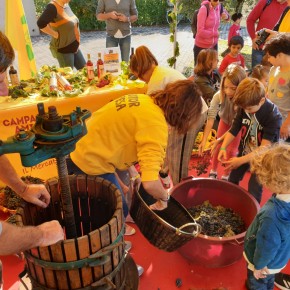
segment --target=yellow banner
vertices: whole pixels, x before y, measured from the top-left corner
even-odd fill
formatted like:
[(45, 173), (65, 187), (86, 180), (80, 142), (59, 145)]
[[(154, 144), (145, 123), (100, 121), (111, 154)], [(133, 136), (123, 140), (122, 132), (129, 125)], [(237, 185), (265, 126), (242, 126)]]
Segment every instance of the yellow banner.
[(15, 51), (18, 58), (19, 71), (20, 75), (20, 79), (26, 80), (36, 75), (36, 65), (33, 50), (28, 27), (24, 10), (23, 5), (21, 0), (6, 0), (6, 13), (5, 34), (9, 39)]

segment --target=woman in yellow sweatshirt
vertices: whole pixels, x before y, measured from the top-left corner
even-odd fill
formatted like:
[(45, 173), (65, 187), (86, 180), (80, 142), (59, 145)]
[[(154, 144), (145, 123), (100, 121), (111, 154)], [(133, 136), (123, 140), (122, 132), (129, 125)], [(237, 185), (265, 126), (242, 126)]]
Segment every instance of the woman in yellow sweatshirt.
[[(164, 90), (157, 91), (150, 96), (139, 94), (124, 96), (109, 103), (94, 113), (87, 124), (88, 132), (76, 145), (76, 150), (70, 154), (72, 163), (68, 160), (69, 173), (83, 173), (100, 176), (114, 183), (121, 190), (114, 173), (116, 169), (124, 170), (128, 169), (132, 180), (138, 180), (138, 173), (134, 166), (138, 162), (140, 166), (141, 178), (144, 189), (158, 201), (152, 205), (152, 209), (162, 209), (167, 206), (168, 196), (159, 179), (159, 171), (164, 160), (168, 135), (168, 125), (177, 129), (180, 133), (184, 133), (199, 120), (202, 110), (202, 103), (198, 87), (190, 80), (181, 80), (167, 85)], [(128, 209), (124, 201), (124, 216), (128, 214)]]

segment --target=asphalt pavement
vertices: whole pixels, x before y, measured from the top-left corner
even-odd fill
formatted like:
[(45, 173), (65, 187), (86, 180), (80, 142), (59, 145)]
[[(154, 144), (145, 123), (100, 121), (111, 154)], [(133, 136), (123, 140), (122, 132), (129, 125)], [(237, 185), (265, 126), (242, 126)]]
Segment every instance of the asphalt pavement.
[[(150, 49), (157, 59), (160, 65), (164, 66), (168, 66), (167, 59), (173, 56), (173, 44), (169, 41), (170, 34), (168, 26), (152, 26), (148, 27), (133, 27), (132, 42), (132, 47), (136, 48), (137, 46), (145, 45)], [(179, 24), (177, 28), (177, 40), (179, 43), (180, 51), (180, 55), (177, 60), (176, 65), (176, 69), (182, 72), (185, 67), (192, 66), (193, 62), (193, 49), (194, 41), (189, 23), (185, 23), (183, 24)], [(88, 53), (90, 53), (92, 61), (95, 64), (97, 60), (97, 54), (105, 48), (105, 39), (106, 35), (105, 31), (81, 31), (81, 45), (80, 47), (86, 59)], [(31, 37), (36, 61), (37, 69), (46, 64), (53, 65), (59, 65), (56, 59), (52, 57), (49, 48), (50, 37), (42, 33), (40, 36)], [(222, 24), (220, 30), (220, 39), (227, 39), (227, 32), (230, 25), (229, 23), (225, 24)], [(242, 27), (241, 31), (246, 44), (250, 44), (250, 40), (245, 27)]]

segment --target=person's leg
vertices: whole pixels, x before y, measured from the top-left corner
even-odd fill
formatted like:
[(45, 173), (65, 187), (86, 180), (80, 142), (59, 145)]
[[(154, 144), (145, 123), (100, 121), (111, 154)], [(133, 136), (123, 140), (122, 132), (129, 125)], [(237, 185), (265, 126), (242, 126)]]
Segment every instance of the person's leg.
[(259, 183), (255, 174), (251, 174), (251, 176), (249, 180), (248, 187), (248, 191), (258, 202), (259, 204), (261, 201), (263, 188), (262, 187)]
[(124, 38), (120, 39), (120, 43), (119, 41), (120, 46), (121, 56), (121, 60), (124, 61), (128, 62), (129, 60), (130, 51), (131, 43), (131, 35), (129, 35)]
[(229, 177), (228, 181), (233, 183), (239, 185), (239, 183), (243, 178), (245, 174), (249, 168), (249, 163), (246, 163), (237, 168), (232, 170)]
[(253, 274), (253, 271), (247, 269), (247, 286), (248, 290), (268, 290), (268, 280), (267, 278), (263, 279), (256, 279)]
[(263, 50), (258, 50), (252, 49), (252, 68), (258, 64), (260, 64), (264, 55), (264, 54)]
[(86, 65), (86, 61), (83, 55), (81, 50), (79, 49), (74, 55), (74, 67), (78, 70), (79, 70), (85, 67)]
[(197, 62), (197, 57), (200, 51), (204, 49), (204, 48), (199, 47), (195, 45), (194, 46), (193, 50), (194, 56), (194, 63), (196, 66)]
[(113, 47), (118, 47), (119, 45), (119, 39), (116, 38), (112, 36), (107, 35), (106, 38), (106, 48)]
[(57, 59), (60, 67), (71, 67), (73, 70), (74, 66), (74, 53), (62, 53), (56, 52)]

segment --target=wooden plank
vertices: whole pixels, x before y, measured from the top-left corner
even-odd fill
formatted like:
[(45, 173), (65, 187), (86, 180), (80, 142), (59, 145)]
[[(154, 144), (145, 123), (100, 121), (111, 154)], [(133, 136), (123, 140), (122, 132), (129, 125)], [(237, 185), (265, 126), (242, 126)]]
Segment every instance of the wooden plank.
[[(106, 247), (106, 246), (110, 245), (111, 241), (110, 240), (110, 229), (108, 224), (106, 224), (100, 228), (101, 242), (102, 248)], [(104, 275), (106, 275), (112, 272), (112, 262), (110, 259), (110, 261), (104, 264)]]
[(82, 236), (81, 217), (81, 212), (79, 204), (79, 198), (77, 180), (77, 176), (73, 175), (69, 175), (69, 179), (71, 194), (73, 206), (75, 222), (76, 229), (77, 233), (77, 237), (78, 237)]
[(79, 202), (81, 210), (81, 218), (83, 234), (84, 235), (88, 234), (90, 231), (90, 223), (88, 199), (87, 187), (87, 183), (86, 176), (84, 175), (79, 175), (77, 178), (78, 190), (79, 198)]
[[(45, 281), (45, 280), (42, 267), (37, 265), (34, 265), (34, 269), (36, 277), (36, 281), (40, 284), (44, 286), (46, 286)], [(40, 248), (33, 248), (35, 249), (31, 249), (31, 253), (34, 257), (39, 258), (40, 258), (39, 250), (38, 249)]]
[(88, 175), (87, 178), (87, 188), (89, 203), (90, 222), (90, 231), (93, 231), (98, 228), (98, 222), (97, 224), (98, 218), (98, 214), (96, 208), (95, 210), (96, 204), (96, 183), (98, 182), (96, 177)]
[[(100, 250), (102, 248), (101, 244), (100, 233), (98, 229), (89, 233), (88, 237), (89, 237), (90, 242), (91, 254), (93, 254)], [(101, 279), (104, 275), (103, 266), (101, 265), (102, 266), (97, 266), (93, 267), (94, 282), (95, 282)]]
[[(44, 278), (46, 283), (47, 288), (52, 288), (52, 289), (57, 287), (55, 278), (54, 271), (46, 268), (44, 269), (43, 270), (44, 274)], [(50, 251), (50, 247), (40, 247), (39, 250), (39, 255), (42, 260), (47, 261), (51, 261)]]
[[(57, 289), (68, 290), (69, 288), (69, 283), (67, 275), (67, 272), (64, 270), (56, 270), (55, 273), (56, 281), (57, 285)], [(65, 259), (65, 254), (62, 248), (62, 242), (61, 242), (51, 246), (51, 250), (52, 260), (54, 262), (66, 262)]]
[[(76, 260), (78, 260), (75, 242), (74, 238), (69, 240), (65, 240), (63, 243), (66, 260), (66, 262), (78, 261)], [(77, 289), (81, 288), (81, 281), (80, 270), (78, 269), (74, 269), (72, 270), (68, 270), (68, 272), (70, 287), (72, 289)]]
[[(77, 239), (77, 247), (79, 255), (79, 259), (83, 259), (88, 257), (90, 255), (89, 242), (88, 236), (86, 235), (87, 236), (83, 236)], [(82, 283), (83, 283), (82, 287), (85, 287), (93, 283), (93, 272), (91, 267), (83, 267), (81, 270)]]

